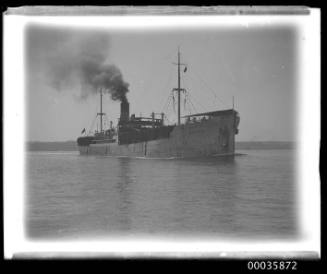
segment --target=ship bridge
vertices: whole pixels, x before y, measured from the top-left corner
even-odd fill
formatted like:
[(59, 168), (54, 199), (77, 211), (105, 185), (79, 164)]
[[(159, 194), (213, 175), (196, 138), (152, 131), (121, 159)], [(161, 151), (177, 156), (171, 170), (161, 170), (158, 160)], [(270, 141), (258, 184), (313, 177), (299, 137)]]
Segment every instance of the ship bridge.
[(234, 126), (235, 134), (238, 134), (238, 126), (240, 121), (240, 117), (238, 112), (233, 109), (229, 109), (225, 110), (213, 111), (209, 112), (197, 113), (183, 116), (182, 118), (187, 118), (186, 123), (190, 123), (191, 122), (191, 118), (193, 118), (193, 122), (196, 122), (197, 119), (195, 118), (199, 117), (203, 117), (202, 120), (206, 120), (205, 116), (206, 117), (215, 117), (227, 116), (234, 115)]

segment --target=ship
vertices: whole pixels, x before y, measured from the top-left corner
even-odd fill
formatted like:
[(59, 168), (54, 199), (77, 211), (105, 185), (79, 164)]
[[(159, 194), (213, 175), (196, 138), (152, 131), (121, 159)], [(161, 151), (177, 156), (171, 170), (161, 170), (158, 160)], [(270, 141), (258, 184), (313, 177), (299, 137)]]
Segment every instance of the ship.
[(130, 115), (129, 110), (129, 103), (127, 99), (123, 99), (120, 104), (120, 116), (116, 127), (111, 121), (109, 128), (103, 129), (103, 122), (102, 99), (103, 95), (100, 91), (100, 112), (96, 114), (100, 121), (100, 130), (96, 130), (94, 133), (78, 137), (77, 142), (80, 155), (101, 155), (121, 157), (163, 158), (167, 159), (230, 156), (235, 155), (235, 136), (239, 131), (240, 114), (234, 109), (234, 102), (232, 108), (207, 112), (195, 113), (181, 117), (181, 93), (186, 93), (185, 89), (181, 87), (181, 69), (187, 65), (181, 63), (181, 54), (178, 48), (177, 61), (177, 66), (178, 80), (177, 87), (172, 90), (177, 96), (177, 123), (173, 124), (165, 124), (165, 113), (156, 113), (152, 112), (150, 117), (138, 117), (134, 114)]

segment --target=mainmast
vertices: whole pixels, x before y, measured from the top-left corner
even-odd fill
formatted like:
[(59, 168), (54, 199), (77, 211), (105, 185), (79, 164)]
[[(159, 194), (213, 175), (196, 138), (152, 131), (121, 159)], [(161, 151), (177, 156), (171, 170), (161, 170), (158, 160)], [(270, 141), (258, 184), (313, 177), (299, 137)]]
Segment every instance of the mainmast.
[(180, 125), (180, 51), (178, 47), (178, 91), (177, 89), (178, 95), (178, 125)]
[(177, 116), (178, 125), (180, 125), (180, 117), (181, 119), (180, 110), (180, 101), (181, 91), (184, 91), (185, 93), (185, 89), (181, 88), (181, 77), (180, 70), (181, 66), (184, 66), (185, 68), (184, 73), (186, 70), (186, 65), (181, 63), (180, 60), (180, 49), (178, 46), (178, 61), (177, 65), (175, 62), (174, 64), (178, 66), (178, 87), (173, 89), (173, 91), (177, 91), (178, 101), (178, 118)]

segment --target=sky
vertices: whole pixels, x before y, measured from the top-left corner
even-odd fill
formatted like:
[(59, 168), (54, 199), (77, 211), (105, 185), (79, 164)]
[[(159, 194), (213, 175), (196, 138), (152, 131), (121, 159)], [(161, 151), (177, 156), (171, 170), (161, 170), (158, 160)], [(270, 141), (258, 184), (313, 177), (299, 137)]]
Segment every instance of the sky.
[[(187, 71), (182, 73), (182, 87), (186, 89), (188, 98), (185, 110), (182, 96), (182, 115), (197, 112), (231, 109), (234, 96), (234, 107), (240, 114), (239, 133), (236, 137), (236, 141), (295, 141), (297, 82), (297, 30), (290, 26), (275, 26), (267, 24), (251, 27), (180, 28), (151, 30), (130, 30), (62, 27), (37, 24), (28, 25), (25, 32), (26, 46), (26, 56), (25, 71), (26, 75), (27, 133), (27, 141), (59, 141), (76, 140), (83, 128), (90, 129), (93, 123), (93, 129), (97, 128), (96, 114), (99, 110), (98, 83), (105, 83), (107, 88), (103, 98), (103, 109), (106, 114), (106, 126), (111, 119), (116, 125), (120, 110), (120, 101), (113, 93), (122, 91), (126, 95), (130, 105), (130, 114), (149, 116), (151, 112), (158, 112), (166, 111), (168, 122), (176, 123), (177, 107), (165, 107), (173, 88), (177, 87), (177, 67), (173, 63), (177, 61), (178, 46), (181, 52), (181, 61), (187, 65)], [(114, 86), (106, 80), (113, 76), (115, 82)], [(117, 88), (116, 83), (123, 84), (126, 89)]]

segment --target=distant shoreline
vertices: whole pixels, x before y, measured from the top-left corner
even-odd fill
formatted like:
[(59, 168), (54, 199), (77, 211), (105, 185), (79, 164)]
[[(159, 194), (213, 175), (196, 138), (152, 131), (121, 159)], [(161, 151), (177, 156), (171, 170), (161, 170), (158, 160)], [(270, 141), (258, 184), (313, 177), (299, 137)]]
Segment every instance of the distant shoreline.
[[(75, 141), (53, 142), (41, 142), (35, 141), (33, 142), (27, 142), (26, 145), (27, 151), (78, 151), (77, 145)], [(236, 142), (235, 149), (262, 149), (260, 150), (269, 149), (295, 149), (295, 142), (268, 141), (252, 141), (254, 142), (246, 141), (241, 142)]]

